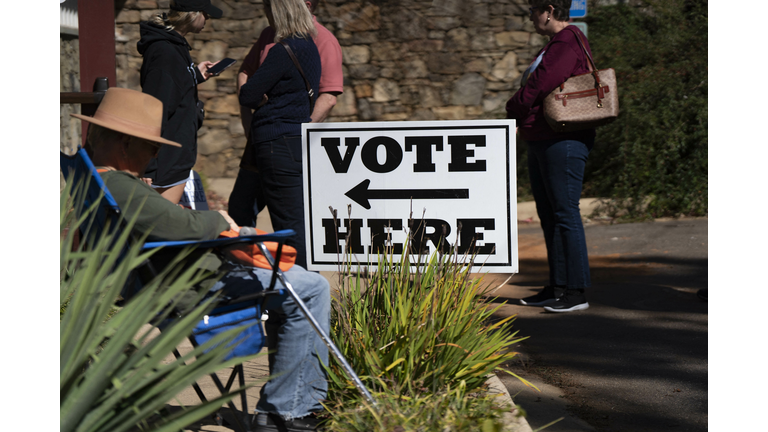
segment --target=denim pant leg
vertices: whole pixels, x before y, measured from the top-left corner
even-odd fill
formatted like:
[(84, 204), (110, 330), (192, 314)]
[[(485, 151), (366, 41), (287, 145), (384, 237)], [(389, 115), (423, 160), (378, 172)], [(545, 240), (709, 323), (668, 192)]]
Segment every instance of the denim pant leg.
[(529, 169), (532, 189), (545, 238), (550, 269), (550, 285), (573, 289), (581, 289), (591, 286), (591, 282), (585, 236), (579, 208), (579, 201), (582, 189), (584, 170), (593, 142), (584, 142), (573, 140), (549, 140), (528, 143), (529, 159)]
[(306, 268), (307, 258), (305, 238), (303, 182), (301, 152), (301, 136), (285, 136), (275, 140), (258, 144), (258, 166), (263, 186), (264, 195), (274, 230), (293, 229), (297, 235), (285, 243), (297, 249), (297, 255), (296, 264)]
[(562, 272), (564, 266), (561, 242), (554, 243), (555, 223), (554, 212), (551, 206), (545, 180), (549, 168), (544, 164), (540, 166), (539, 159), (532, 144), (528, 142), (528, 161), (529, 175), (532, 193), (536, 204), (536, 209), (544, 235), (549, 271), (549, 286), (565, 285), (565, 279), (563, 274), (558, 274), (558, 271)]
[[(267, 326), (270, 338), (276, 342), (276, 352), (271, 353), (270, 374), (275, 376), (262, 387), (260, 399), (256, 407), (256, 412), (281, 414), (286, 420), (307, 415), (324, 409), (320, 402), (327, 397), (327, 376), (321, 364), (328, 364), (328, 349), (299, 308), (291, 296), (269, 297), (263, 306), (271, 311), (268, 323), (273, 320), (273, 315), (278, 314), (281, 325), (277, 328)], [(330, 334), (330, 287), (325, 278), (314, 272), (309, 272), (297, 265), (284, 274), (327, 335)], [(259, 272), (259, 278), (265, 285), (269, 283), (270, 271)]]
[[(272, 355), (270, 375), (276, 375), (262, 387), (260, 399), (256, 407), (257, 412), (281, 414), (287, 420), (323, 410), (320, 401), (327, 397), (327, 376), (321, 364), (328, 364), (328, 349), (292, 298), (287, 292), (283, 295), (268, 296), (262, 307), (270, 310), (270, 323), (276, 314), (280, 319), (280, 327), (273, 329), (267, 326), (268, 331), (274, 330), (272, 337), (275, 351)], [(317, 273), (309, 272), (298, 266), (294, 266), (284, 274), (301, 299), (326, 333), (330, 335), (330, 287), (326, 279)], [(272, 271), (264, 269), (230, 264), (226, 275), (214, 284), (211, 291), (222, 291), (226, 296), (237, 297), (258, 292), (269, 286)]]
[(229, 198), (229, 204), (228, 213), (239, 226), (255, 227), (258, 213), (264, 208), (265, 204), (259, 174), (255, 172), (243, 169), (240, 169), (233, 189)]

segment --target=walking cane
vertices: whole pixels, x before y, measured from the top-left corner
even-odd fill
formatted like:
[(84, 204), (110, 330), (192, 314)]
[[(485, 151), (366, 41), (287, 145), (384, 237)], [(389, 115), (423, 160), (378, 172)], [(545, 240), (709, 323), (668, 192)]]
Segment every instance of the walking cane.
[[(262, 253), (268, 261), (273, 270), (272, 282), (269, 286), (274, 286), (276, 276), (292, 297), (314, 329), (334, 356), (341, 364), (343, 368), (352, 379), (355, 385), (369, 403), (376, 407), (377, 402), (366, 388), (343, 355), (327, 334), (323, 330), (304, 302), (299, 297), (292, 286), (287, 280), (272, 256), (264, 244), (261, 242), (257, 244)], [(278, 249), (278, 260), (281, 251), (282, 250)]]

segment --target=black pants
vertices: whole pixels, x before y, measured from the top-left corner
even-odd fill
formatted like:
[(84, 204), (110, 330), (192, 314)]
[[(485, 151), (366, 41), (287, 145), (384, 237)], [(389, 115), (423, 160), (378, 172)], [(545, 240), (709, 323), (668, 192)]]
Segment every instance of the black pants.
[(296, 236), (285, 243), (297, 249), (296, 264), (306, 268), (307, 260), (304, 207), (301, 143), (301, 136), (284, 136), (275, 140), (257, 143), (257, 161), (264, 199), (269, 211), (272, 225), (275, 230), (292, 229), (296, 232)]

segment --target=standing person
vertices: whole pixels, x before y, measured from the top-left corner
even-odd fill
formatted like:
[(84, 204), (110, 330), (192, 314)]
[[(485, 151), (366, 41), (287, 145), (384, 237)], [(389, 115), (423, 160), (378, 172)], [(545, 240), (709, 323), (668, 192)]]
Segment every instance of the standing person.
[(544, 98), (569, 77), (589, 72), (588, 61), (577, 38), (581, 36), (587, 50), (591, 50), (583, 33), (568, 23), (571, 0), (529, 0), (531, 20), (538, 34), (550, 37), (549, 41), (523, 75), (521, 87), (506, 104), (507, 118), (516, 119), (520, 138), (527, 144), (530, 183), (545, 239), (549, 269), (549, 283), (538, 294), (519, 300), (523, 305), (542, 306), (549, 312), (571, 312), (589, 308), (584, 291), (591, 283), (586, 243), (579, 207), (585, 165), (595, 138), (595, 129), (561, 133), (554, 132), (545, 120), (542, 105)]
[[(265, 207), (265, 200), (255, 165), (250, 128), (253, 113), (250, 108), (241, 106), (241, 119), (248, 140), (235, 185), (229, 199), (229, 212), (236, 222), (244, 226), (255, 226), (257, 214)], [(342, 55), (340, 45), (332, 33), (317, 21), (317, 17), (313, 15), (313, 21), (318, 35), (314, 38), (321, 60), (322, 67), (319, 87), (319, 93), (311, 117), (313, 122), (321, 122), (325, 120), (336, 103), (337, 96), (343, 92)], [(238, 91), (256, 71), (264, 60), (270, 48), (274, 46), (275, 29), (269, 0), (264, 0), (264, 7), (270, 25), (264, 29), (241, 65), (238, 75)], [(304, 2), (311, 13), (315, 12), (319, 0), (308, 0)]]
[[(301, 124), (311, 122), (311, 104), (316, 98), (321, 72), (321, 62), (318, 50), (313, 40), (317, 33), (312, 17), (302, 0), (272, 0), (270, 5), (271, 21), (274, 25), (276, 44), (270, 49), (261, 65), (240, 89), (239, 100), (241, 105), (255, 110), (250, 127), (250, 136), (265, 203), (268, 207), (273, 227), (277, 230), (294, 229), (298, 235), (287, 243), (297, 249), (297, 264), (306, 267), (306, 256), (301, 149)], [(282, 42), (286, 43), (296, 56), (304, 76), (291, 59)], [(313, 95), (308, 95), (304, 77), (310, 83)]]
[(170, 12), (159, 14), (140, 24), (141, 38), (136, 47), (143, 58), (140, 77), (142, 91), (163, 101), (164, 113), (162, 137), (182, 144), (181, 148), (163, 146), (157, 157), (152, 160), (147, 168), (144, 180), (174, 204), (179, 202), (197, 156), (197, 132), (201, 125), (204, 115), (203, 106), (197, 95), (197, 85), (209, 78), (208, 69), (215, 64), (206, 60), (195, 66), (189, 53), (191, 49), (184, 36), (190, 33), (201, 33), (207, 19), (222, 17), (222, 11), (211, 4), (210, 0), (170, 0)]

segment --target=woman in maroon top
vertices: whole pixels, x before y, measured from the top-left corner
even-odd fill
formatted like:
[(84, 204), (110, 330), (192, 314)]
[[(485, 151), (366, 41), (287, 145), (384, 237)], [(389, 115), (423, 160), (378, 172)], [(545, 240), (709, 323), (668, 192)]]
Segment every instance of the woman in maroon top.
[(531, 19), (538, 34), (550, 37), (549, 41), (523, 75), (521, 87), (506, 104), (507, 118), (516, 120), (520, 137), (527, 144), (530, 182), (546, 243), (550, 276), (549, 284), (536, 294), (520, 300), (523, 305), (540, 306), (551, 312), (569, 312), (589, 308), (584, 292), (591, 284), (586, 242), (579, 207), (585, 165), (595, 137), (594, 129), (563, 133), (554, 132), (544, 118), (542, 105), (544, 98), (569, 77), (589, 72), (588, 61), (577, 39), (581, 36), (587, 50), (591, 50), (585, 36), (575, 27), (568, 24), (571, 0), (529, 0)]

